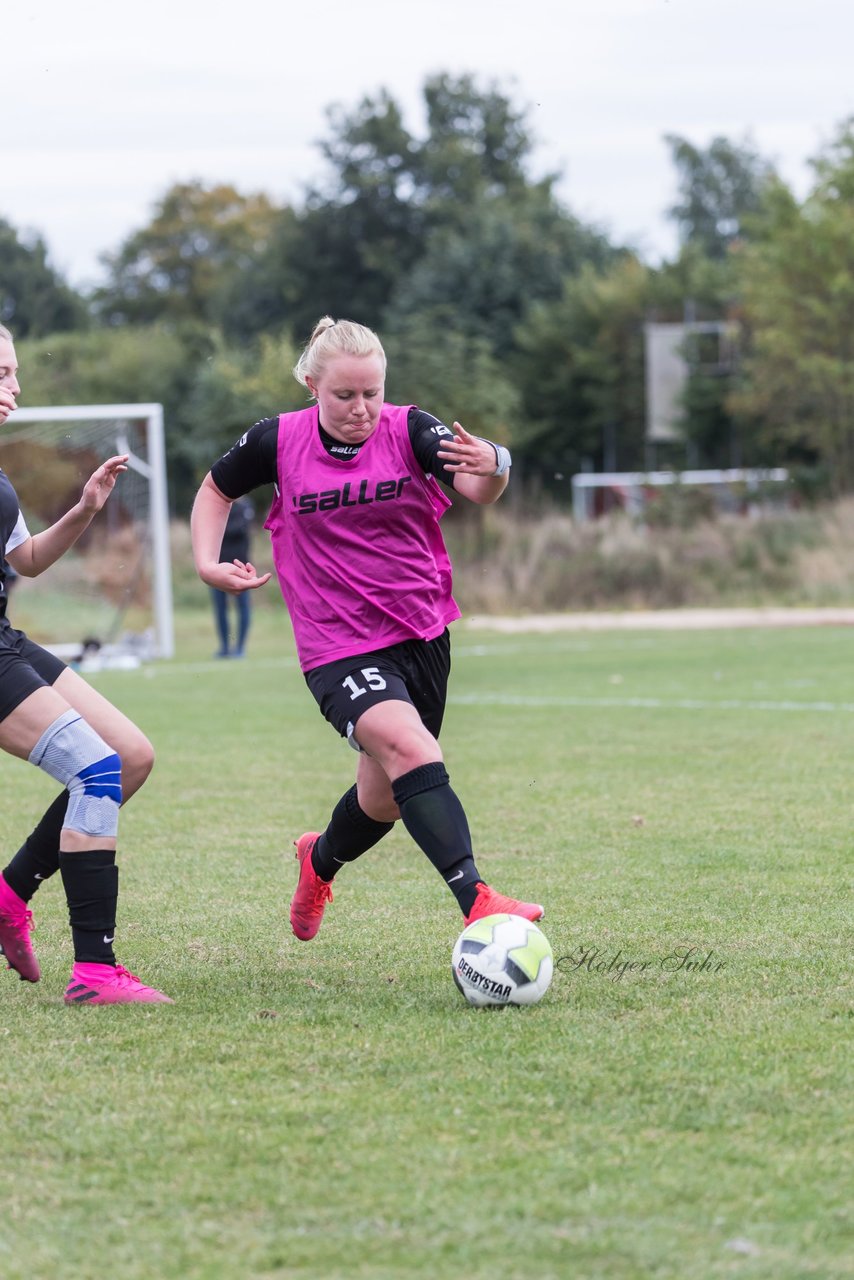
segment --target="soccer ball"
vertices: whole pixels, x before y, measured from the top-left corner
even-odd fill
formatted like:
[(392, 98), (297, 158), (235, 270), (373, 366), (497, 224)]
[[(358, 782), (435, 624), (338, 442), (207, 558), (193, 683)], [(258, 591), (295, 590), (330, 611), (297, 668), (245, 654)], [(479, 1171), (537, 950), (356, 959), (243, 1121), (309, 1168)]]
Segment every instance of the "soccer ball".
[(464, 929), (455, 943), (452, 954), (452, 972), (456, 985), (469, 1004), (478, 1007), (535, 1004), (549, 987), (553, 974), (553, 954), (549, 941), (537, 925), (520, 916), (508, 914), (494, 914), (475, 921)]

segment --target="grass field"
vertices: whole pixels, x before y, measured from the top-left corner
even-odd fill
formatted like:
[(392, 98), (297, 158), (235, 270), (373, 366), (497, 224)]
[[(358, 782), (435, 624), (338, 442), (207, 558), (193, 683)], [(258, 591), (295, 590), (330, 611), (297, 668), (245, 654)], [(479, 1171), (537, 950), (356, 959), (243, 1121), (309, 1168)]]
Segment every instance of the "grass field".
[[(467, 806), (482, 872), (499, 888), (546, 902), (545, 928), (560, 962), (550, 991), (535, 1009), (470, 1011), (453, 987), (448, 958), (461, 923), (449, 894), (401, 828), (340, 878), (320, 936), (308, 945), (291, 937), (286, 914), (295, 878), (293, 837), (322, 823), (351, 778), (355, 758), (320, 718), (298, 672), (278, 613), (259, 614), (248, 660), (211, 662), (212, 624), (206, 612), (183, 617), (175, 662), (91, 678), (147, 730), (159, 750), (155, 774), (123, 815), (118, 955), (130, 968), (177, 999), (174, 1007), (69, 1009), (60, 1002), (71, 960), (58, 879), (34, 899), (43, 982), (34, 988), (5, 974), (0, 1019), (4, 1133), (0, 1178), (0, 1275), (5, 1280), (240, 1280), (268, 1277), (471, 1280), (836, 1279), (852, 1272), (852, 908), (854, 637), (847, 629), (529, 636), (457, 631), (452, 693), (443, 741), (453, 784)], [(5, 855), (14, 851), (55, 789), (37, 770), (0, 759)]]

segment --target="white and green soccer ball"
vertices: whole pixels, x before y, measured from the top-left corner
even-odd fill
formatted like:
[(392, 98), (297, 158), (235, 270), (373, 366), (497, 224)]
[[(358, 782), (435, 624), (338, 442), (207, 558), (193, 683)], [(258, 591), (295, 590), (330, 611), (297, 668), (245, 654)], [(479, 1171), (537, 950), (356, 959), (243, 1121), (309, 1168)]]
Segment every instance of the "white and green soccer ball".
[(539, 1001), (550, 985), (553, 974), (553, 953), (549, 941), (537, 925), (520, 916), (507, 914), (494, 914), (478, 920), (467, 926), (457, 939), (452, 952), (452, 970), (455, 983), (469, 1004), (478, 1007), (534, 1004)]

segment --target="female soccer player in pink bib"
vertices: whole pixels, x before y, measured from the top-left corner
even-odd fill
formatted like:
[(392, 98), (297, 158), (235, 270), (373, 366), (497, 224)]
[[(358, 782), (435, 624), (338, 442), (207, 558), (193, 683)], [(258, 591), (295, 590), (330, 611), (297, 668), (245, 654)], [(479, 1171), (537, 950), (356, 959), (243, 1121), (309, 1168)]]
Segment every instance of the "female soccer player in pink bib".
[(323, 715), (359, 753), (355, 784), (338, 800), (324, 832), (306, 832), (295, 842), (300, 875), (289, 913), (294, 934), (305, 941), (317, 935), (336, 872), (372, 848), (400, 820), (455, 895), (466, 922), (504, 911), (538, 920), (544, 907), (504, 896), (487, 885), (476, 867), (466, 813), (450, 784), (439, 742), (450, 668), (449, 624), (461, 615), (452, 595), (452, 569), (438, 522), (450, 504), (438, 481), (476, 504), (495, 503), (508, 484), (510, 457), (505, 448), (470, 434), (457, 422), (452, 429), (417, 407), (384, 402), (386, 358), (377, 335), (361, 324), (320, 319), (293, 373), (315, 401), (309, 408), (260, 420), (211, 468), (197, 495), (191, 519), (196, 570), (209, 586), (235, 593), (259, 587), (269, 580), (247, 563), (219, 564), (218, 552), (231, 503), (260, 485), (274, 483), (276, 495), (267, 520), (276, 571), (291, 619), (301, 669)]

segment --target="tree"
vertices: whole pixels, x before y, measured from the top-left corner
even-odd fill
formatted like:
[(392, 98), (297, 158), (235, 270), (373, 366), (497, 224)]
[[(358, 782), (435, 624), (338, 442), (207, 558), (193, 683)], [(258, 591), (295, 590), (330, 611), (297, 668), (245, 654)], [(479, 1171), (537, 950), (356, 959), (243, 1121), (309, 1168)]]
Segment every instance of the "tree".
[(562, 273), (588, 257), (605, 253), (605, 239), (585, 229), (556, 205), (552, 176), (532, 182), (526, 171), (533, 145), (524, 115), (494, 86), (480, 88), (471, 76), (438, 75), (425, 81), (426, 132), (419, 138), (406, 128), (400, 109), (387, 92), (363, 99), (352, 113), (336, 106), (328, 112), (332, 135), (320, 145), (330, 171), (329, 181), (310, 190), (285, 256), (271, 247), (265, 255), (265, 272), (282, 307), (277, 320), (302, 336), (323, 312), (354, 317), (376, 327), (389, 322), (388, 306), (394, 304), (393, 324), (408, 311), (454, 302), (463, 326), (480, 317), (476, 332), (503, 338), (524, 310), (523, 294), (533, 298), (543, 286), (555, 297)]
[(738, 145), (723, 137), (714, 137), (706, 149), (698, 148), (679, 135), (666, 135), (665, 140), (671, 148), (671, 155), (678, 172), (680, 200), (669, 212), (678, 225), (682, 242), (698, 246), (712, 259), (720, 260), (725, 257), (731, 245), (744, 233), (745, 220), (761, 211), (764, 191), (774, 176), (774, 168), (747, 143)]
[(527, 168), (533, 148), (533, 141), (525, 111), (514, 108), (507, 96), (494, 83), (481, 89), (471, 74), (457, 77), (442, 74), (426, 79), (424, 91), (429, 131), (413, 156), (413, 171), (418, 201), (439, 211), (443, 222), (450, 216), (464, 218), (467, 204), (484, 195), (508, 195), (523, 190), (528, 184)]
[(421, 242), (409, 233), (407, 211), (392, 201), (394, 208), (363, 194), (346, 205), (317, 203), (300, 215), (293, 256), (276, 264), (269, 260), (274, 279), (279, 279), (279, 296), (290, 301), (278, 320), (306, 339), (319, 316), (327, 313), (339, 318), (352, 318), (375, 328), (379, 326), (384, 309), (401, 274), (420, 252)]
[(293, 325), (298, 286), (289, 265), (299, 260), (301, 251), (299, 216), (290, 205), (277, 211), (265, 246), (242, 265), (239, 272), (227, 274), (216, 294), (214, 311), (217, 324), (230, 339), (238, 343), (251, 342), (263, 333), (280, 331), (285, 324)]
[(522, 188), (513, 194), (480, 195), (467, 206), (465, 222), (439, 226), (427, 240), (423, 254), (410, 273), (399, 280), (383, 321), (387, 328), (397, 329), (409, 312), (445, 307), (455, 327), (486, 340), (498, 358), (506, 358), (516, 347), (516, 329), (534, 303), (559, 299), (563, 278), (576, 274), (586, 262), (601, 266), (614, 258), (614, 251), (600, 234), (584, 227), (557, 205), (547, 182)]
[(279, 297), (285, 301), (278, 323), (287, 323), (295, 333), (307, 336), (320, 314), (352, 317), (376, 327), (397, 279), (408, 270), (422, 250), (422, 217), (413, 196), (412, 161), (416, 144), (404, 126), (398, 106), (384, 90), (374, 98), (365, 97), (351, 114), (336, 105), (327, 112), (332, 134), (319, 145), (332, 175), (326, 184), (309, 188), (287, 257), (265, 255), (271, 279), (278, 281)]
[(458, 419), (468, 431), (488, 437), (498, 443), (512, 444), (520, 410), (520, 398), (505, 369), (485, 339), (459, 325), (451, 307), (438, 307), (432, 310), (415, 312), (390, 329), (384, 344), (390, 362), (386, 394), (393, 403), (417, 403), (449, 424)]
[(44, 240), (35, 233), (21, 235), (6, 221), (0, 218), (0, 263), (3, 268), (0, 286), (0, 322), (12, 328), (17, 340), (76, 329), (84, 326), (87, 321), (85, 306), (81, 298), (67, 285), (50, 265)]
[(294, 380), (292, 371), (299, 353), (287, 336), (267, 334), (261, 336), (256, 345), (240, 348), (216, 336), (209, 356), (197, 366), (195, 379), (185, 410), (185, 426), (180, 447), (181, 456), (198, 484), (217, 456), (230, 448), (234, 441), (256, 421), (263, 417), (306, 407), (306, 390)]
[[(320, 146), (332, 172), (332, 183), (325, 195), (319, 190), (313, 194), (321, 201), (338, 201), (346, 205), (371, 195), (391, 210), (404, 205), (409, 218), (420, 219), (424, 231), (430, 222), (464, 219), (467, 206), (482, 195), (510, 194), (523, 190), (529, 183), (527, 168), (533, 145), (524, 110), (517, 110), (495, 84), (480, 88), (473, 76), (440, 74), (426, 79), (423, 91), (427, 125), (425, 137), (418, 139), (405, 127), (400, 109), (385, 90), (373, 98), (365, 96), (353, 114), (333, 106), (328, 115), (333, 135)], [(414, 221), (409, 230), (418, 232)]]
[(837, 493), (854, 490), (854, 198), (854, 117), (841, 126), (831, 145), (812, 163), (818, 182), (801, 205), (780, 181), (771, 189), (760, 231), (739, 253), (745, 317), (750, 339), (741, 386), (732, 398), (732, 409), (761, 416), (765, 440), (792, 459), (823, 464)]
[(566, 494), (570, 476), (591, 461), (596, 469), (631, 469), (642, 465), (645, 426), (643, 324), (650, 293), (650, 272), (636, 258), (626, 254), (604, 271), (587, 264), (576, 277), (566, 277), (559, 300), (537, 303), (518, 337), (519, 355), (514, 365), (524, 398), (524, 414), (515, 438), (517, 450), (531, 468), (536, 467), (548, 483)]
[(186, 326), (180, 336), (164, 326), (124, 326), (113, 330), (91, 329), (86, 332), (63, 334), (19, 344), (19, 358), (26, 369), (25, 400), (26, 405), (52, 405), (154, 402), (164, 405), (168, 482), (173, 510), (187, 511), (196, 480), (188, 465), (184, 451), (185, 409), (196, 374), (196, 368), (211, 346), (205, 335)]
[(96, 291), (93, 301), (98, 314), (109, 324), (191, 320), (216, 324), (222, 302), (236, 276), (249, 269), (268, 244), (277, 222), (278, 211), (265, 194), (242, 195), (229, 184), (208, 188), (197, 181), (173, 185), (158, 203), (152, 223), (131, 235), (117, 253), (102, 258), (110, 276), (107, 284)]

